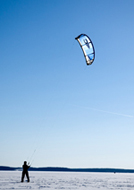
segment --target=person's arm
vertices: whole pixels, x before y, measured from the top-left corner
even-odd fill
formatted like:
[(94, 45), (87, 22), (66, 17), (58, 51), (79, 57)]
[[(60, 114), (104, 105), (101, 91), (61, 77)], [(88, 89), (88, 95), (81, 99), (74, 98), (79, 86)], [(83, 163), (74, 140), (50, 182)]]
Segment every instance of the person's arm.
[(31, 166), (29, 162), (28, 164), (28, 168), (32, 167)]

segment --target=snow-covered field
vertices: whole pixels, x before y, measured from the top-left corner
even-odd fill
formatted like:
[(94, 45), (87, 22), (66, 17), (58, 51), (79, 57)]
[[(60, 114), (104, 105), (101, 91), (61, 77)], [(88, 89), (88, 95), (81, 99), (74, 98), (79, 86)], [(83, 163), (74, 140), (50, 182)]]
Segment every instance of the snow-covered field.
[(21, 172), (19, 171), (0, 171), (0, 189), (4, 190), (13, 189), (21, 190), (26, 189), (43, 189), (47, 190), (62, 189), (67, 190), (71, 189), (72, 190), (76, 189), (83, 190), (113, 190), (111, 189), (118, 190), (133, 190), (134, 188), (134, 174), (123, 174), (115, 173), (117, 174), (111, 173), (83, 173), (77, 172), (79, 173), (73, 172), (33, 172), (29, 172), (31, 181), (28, 184), (26, 181), (23, 183), (20, 182), (21, 176)]

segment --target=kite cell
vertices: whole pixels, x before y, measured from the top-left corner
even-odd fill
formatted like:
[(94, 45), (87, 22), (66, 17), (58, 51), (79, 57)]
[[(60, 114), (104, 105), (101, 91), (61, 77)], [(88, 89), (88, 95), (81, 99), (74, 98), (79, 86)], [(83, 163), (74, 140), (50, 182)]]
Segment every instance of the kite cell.
[(86, 61), (87, 65), (91, 65), (93, 62), (95, 58), (95, 52), (93, 44), (90, 38), (85, 34), (83, 34), (79, 35), (79, 36), (75, 38), (79, 43), (83, 51)]

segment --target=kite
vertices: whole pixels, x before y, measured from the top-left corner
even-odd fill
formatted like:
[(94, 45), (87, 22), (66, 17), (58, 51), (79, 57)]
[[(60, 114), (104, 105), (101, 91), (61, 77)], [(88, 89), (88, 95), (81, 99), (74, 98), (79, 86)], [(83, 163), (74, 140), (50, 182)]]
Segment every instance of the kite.
[(93, 62), (95, 58), (95, 52), (93, 44), (90, 38), (85, 34), (80, 34), (79, 36), (75, 38), (79, 43), (83, 51), (87, 65), (91, 65)]

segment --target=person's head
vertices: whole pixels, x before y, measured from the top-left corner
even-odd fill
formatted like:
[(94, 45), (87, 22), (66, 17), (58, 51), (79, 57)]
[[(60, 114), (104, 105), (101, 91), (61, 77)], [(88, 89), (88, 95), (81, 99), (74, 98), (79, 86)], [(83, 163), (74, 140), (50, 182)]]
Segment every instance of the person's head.
[(24, 165), (28, 164), (26, 163), (28, 162), (24, 161)]

